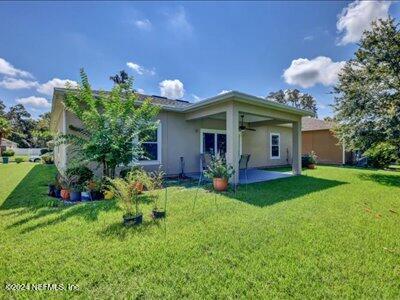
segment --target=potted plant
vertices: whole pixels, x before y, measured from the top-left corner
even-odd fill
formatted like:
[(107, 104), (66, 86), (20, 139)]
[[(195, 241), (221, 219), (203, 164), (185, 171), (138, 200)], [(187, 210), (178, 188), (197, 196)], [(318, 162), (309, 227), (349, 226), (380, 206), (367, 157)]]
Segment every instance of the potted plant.
[(136, 191), (139, 195), (142, 193), (145, 187), (145, 186), (150, 185), (150, 178), (148, 173), (142, 168), (137, 167), (133, 167), (131, 171), (127, 173), (125, 177), (131, 182), (132, 182), (132, 186)]
[(70, 201), (75, 202), (77, 202), (81, 200), (81, 193), (82, 189), (80, 185), (78, 183), (74, 182), (73, 182), (71, 187), (70, 190)]
[(2, 152), (2, 156), (3, 164), (7, 164), (9, 161), (9, 157), (10, 157), (14, 156), (15, 152), (13, 150), (9, 149), (7, 150), (6, 150)]
[(99, 200), (104, 199), (104, 194), (102, 191), (102, 183), (100, 179), (92, 179), (88, 181), (87, 187), (89, 191), (90, 195), (90, 200)]
[[(150, 173), (149, 176), (148, 186), (146, 187), (149, 191), (153, 191), (157, 189), (162, 189), (163, 185), (163, 180), (165, 173), (159, 167), (159, 170), (155, 172)], [(165, 218), (166, 214), (165, 208), (164, 206), (164, 210), (160, 209), (159, 204), (159, 197), (156, 195), (154, 195), (154, 200), (153, 204), (152, 215), (153, 219), (156, 219)], [(165, 202), (166, 200), (167, 195), (165, 192)]]
[(133, 183), (128, 179), (117, 178), (109, 181), (108, 189), (113, 192), (120, 206), (124, 212), (123, 217), (123, 221), (124, 225), (129, 226), (133, 226), (141, 224), (143, 220), (143, 215), (139, 209), (139, 202), (138, 195), (137, 191), (133, 187)]
[(44, 163), (47, 164), (54, 164), (54, 159), (52, 153), (47, 153), (41, 156), (41, 157)]
[(309, 152), (311, 153), (302, 156), (302, 166), (303, 166), (309, 169), (315, 169), (315, 166), (317, 162), (317, 156), (315, 152), (313, 151)]
[(89, 182), (85, 183), (87, 184), (82, 185), (81, 196), (81, 200), (84, 201), (90, 201), (91, 199), (91, 195), (89, 187)]
[(229, 178), (234, 175), (235, 172), (232, 166), (228, 165), (224, 159), (220, 157), (219, 158), (214, 156), (213, 156), (207, 169), (205, 172), (205, 176), (213, 180), (213, 185), (215, 190), (219, 191), (223, 191), (227, 190)]
[(69, 176), (65, 175), (60, 177), (60, 181), (61, 187), (60, 195), (63, 200), (69, 200), (70, 198), (70, 192), (72, 188), (73, 188), (75, 184), (76, 186), (77, 178), (76, 176)]

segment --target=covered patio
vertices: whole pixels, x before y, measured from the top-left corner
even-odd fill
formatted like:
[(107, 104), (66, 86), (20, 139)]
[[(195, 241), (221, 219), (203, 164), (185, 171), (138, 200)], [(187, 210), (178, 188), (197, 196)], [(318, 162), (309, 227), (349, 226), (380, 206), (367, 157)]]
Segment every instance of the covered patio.
[[(207, 134), (211, 137), (211, 142), (215, 138), (213, 145), (214, 155), (223, 149), (227, 163), (235, 168), (235, 175), (230, 179), (232, 184), (246, 183), (245, 173), (242, 166), (239, 167), (240, 156), (244, 154), (250, 155), (250, 164), (247, 169), (247, 178), (248, 183), (265, 181), (279, 178), (283, 178), (301, 174), (301, 117), (313, 115), (311, 112), (288, 106), (261, 98), (234, 91), (192, 105), (186, 112), (186, 121), (205, 119), (216, 119), (222, 121), (225, 126), (224, 130), (200, 130), (200, 135)], [(292, 165), (292, 173), (259, 170), (259, 167), (277, 166), (281, 163)], [(200, 153), (207, 153), (209, 140), (201, 140)], [(285, 134), (285, 148), (281, 147), (282, 139), (280, 133), (272, 133), (281, 130)]]

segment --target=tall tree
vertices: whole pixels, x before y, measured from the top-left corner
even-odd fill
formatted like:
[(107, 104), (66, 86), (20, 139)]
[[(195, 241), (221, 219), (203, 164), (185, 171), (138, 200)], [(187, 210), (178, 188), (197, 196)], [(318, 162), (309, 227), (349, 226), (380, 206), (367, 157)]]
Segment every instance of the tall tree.
[(64, 135), (57, 138), (57, 144), (62, 143), (71, 144), (75, 150), (75, 158), (77, 162), (83, 163), (96, 162), (102, 165), (104, 176), (114, 177), (117, 165), (128, 165), (133, 161), (137, 161), (142, 153), (141, 140), (139, 140), (139, 134), (145, 133), (152, 129), (156, 129), (157, 123), (153, 119), (158, 114), (159, 108), (151, 104), (149, 99), (138, 105), (135, 104), (136, 96), (132, 89), (132, 77), (122, 83), (116, 83), (110, 93), (101, 92), (95, 95), (91, 89), (88, 78), (83, 69), (81, 71), (81, 82), (77, 90), (72, 90), (68, 92), (64, 102), (67, 110), (75, 114), (82, 124), (82, 127), (69, 126), (73, 133)]
[(9, 121), (13, 129), (10, 137), (14, 142), (18, 143), (18, 146), (24, 148), (33, 146), (32, 139), (32, 131), (35, 126), (35, 120), (32, 119), (30, 114), (21, 103), (14, 106), (11, 106), (9, 110), (6, 114), (6, 117)]
[(4, 117), (6, 113), (5, 114), (5, 110), (6, 106), (2, 100), (0, 100), (0, 117)]
[(335, 130), (336, 134), (340, 140), (345, 142), (349, 148), (354, 149), (366, 150), (375, 144), (385, 141), (390, 141), (399, 148), (400, 144), (400, 32), (394, 19), (373, 21), (371, 30), (365, 31), (353, 59), (347, 62), (339, 77), (339, 81), (334, 90), (335, 94), (334, 113), (338, 124)]
[(32, 136), (33, 142), (35, 147), (45, 147), (47, 146), (47, 142), (51, 140), (52, 139), (52, 135), (50, 131), (50, 119), (51, 113), (47, 112), (39, 116), (39, 119), (35, 122), (35, 126), (33, 130), (32, 131)]
[(306, 93), (302, 93), (296, 89), (289, 89), (285, 90), (280, 90), (276, 92), (271, 92), (266, 98), (283, 104), (292, 106), (297, 108), (309, 110), (313, 112), (317, 117), (317, 109), (316, 102), (315, 98), (311, 95)]
[(2, 154), (2, 149), (1, 145), (2, 139), (7, 137), (11, 132), (12, 131), (11, 126), (9, 122), (6, 118), (0, 116), (0, 157)]

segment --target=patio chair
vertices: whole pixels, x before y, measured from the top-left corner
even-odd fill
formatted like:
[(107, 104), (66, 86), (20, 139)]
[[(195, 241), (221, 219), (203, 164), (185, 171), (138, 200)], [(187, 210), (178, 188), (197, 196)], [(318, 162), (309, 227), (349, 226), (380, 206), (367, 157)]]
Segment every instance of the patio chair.
[(250, 154), (243, 154), (240, 156), (239, 165), (239, 173), (240, 171), (240, 170), (244, 170), (245, 179), (246, 187), (246, 191), (247, 189), (248, 179), (247, 175), (248, 165), (250, 158)]

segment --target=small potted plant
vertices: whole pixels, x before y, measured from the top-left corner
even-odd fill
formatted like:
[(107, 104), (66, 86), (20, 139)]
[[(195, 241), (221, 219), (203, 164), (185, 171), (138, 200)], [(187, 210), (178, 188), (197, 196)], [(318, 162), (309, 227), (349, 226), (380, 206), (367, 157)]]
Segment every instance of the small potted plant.
[(90, 200), (99, 200), (104, 199), (104, 195), (102, 191), (102, 183), (100, 179), (92, 179), (90, 180), (89, 180), (87, 185), (90, 195)]
[(91, 195), (89, 186), (89, 182), (87, 183), (83, 185), (82, 184), (81, 199), (83, 201), (90, 201), (91, 199)]
[[(146, 187), (150, 192), (155, 190), (158, 189), (162, 189), (163, 185), (163, 179), (165, 174), (160, 168), (158, 171), (150, 173), (149, 176), (149, 183), (147, 187)], [(154, 200), (153, 204), (152, 215), (153, 219), (156, 219), (165, 218), (166, 214), (165, 208), (164, 210), (160, 209), (159, 204), (159, 197), (156, 195), (154, 195)], [(166, 197), (168, 196), (165, 192), (165, 201), (167, 201)]]
[(41, 157), (44, 163), (47, 164), (54, 164), (54, 159), (52, 153), (47, 153), (41, 156)]
[(61, 185), (59, 181), (57, 179), (54, 184), (54, 197), (59, 198), (61, 198)]
[(82, 189), (80, 185), (77, 183), (73, 182), (71, 187), (70, 190), (70, 201), (75, 202), (77, 202), (81, 200), (81, 193)]
[(76, 176), (71, 176), (65, 175), (60, 177), (60, 181), (61, 187), (60, 195), (63, 200), (69, 200), (70, 198), (70, 192), (72, 188), (73, 188), (75, 184), (76, 186), (77, 178)]
[(311, 151), (307, 156), (308, 161), (307, 161), (305, 166), (309, 169), (315, 169), (315, 168), (317, 161), (317, 156), (315, 152), (313, 151)]
[(228, 165), (223, 158), (219, 157), (220, 158), (216, 157), (213, 156), (208, 167), (208, 168), (205, 173), (205, 176), (213, 180), (213, 186), (215, 190), (220, 191), (226, 191), (228, 186), (228, 181), (230, 177), (234, 175), (235, 172), (232, 166)]
[(2, 152), (2, 156), (3, 164), (7, 164), (9, 161), (9, 157), (10, 157), (14, 156), (15, 152), (13, 150), (9, 149), (7, 150), (6, 150)]
[(137, 191), (133, 187), (133, 183), (128, 179), (117, 178), (111, 180), (107, 188), (114, 193), (119, 205), (124, 211), (123, 217), (123, 221), (124, 225), (129, 226), (133, 226), (141, 224), (143, 221), (143, 215), (139, 209), (139, 202), (138, 195)]

